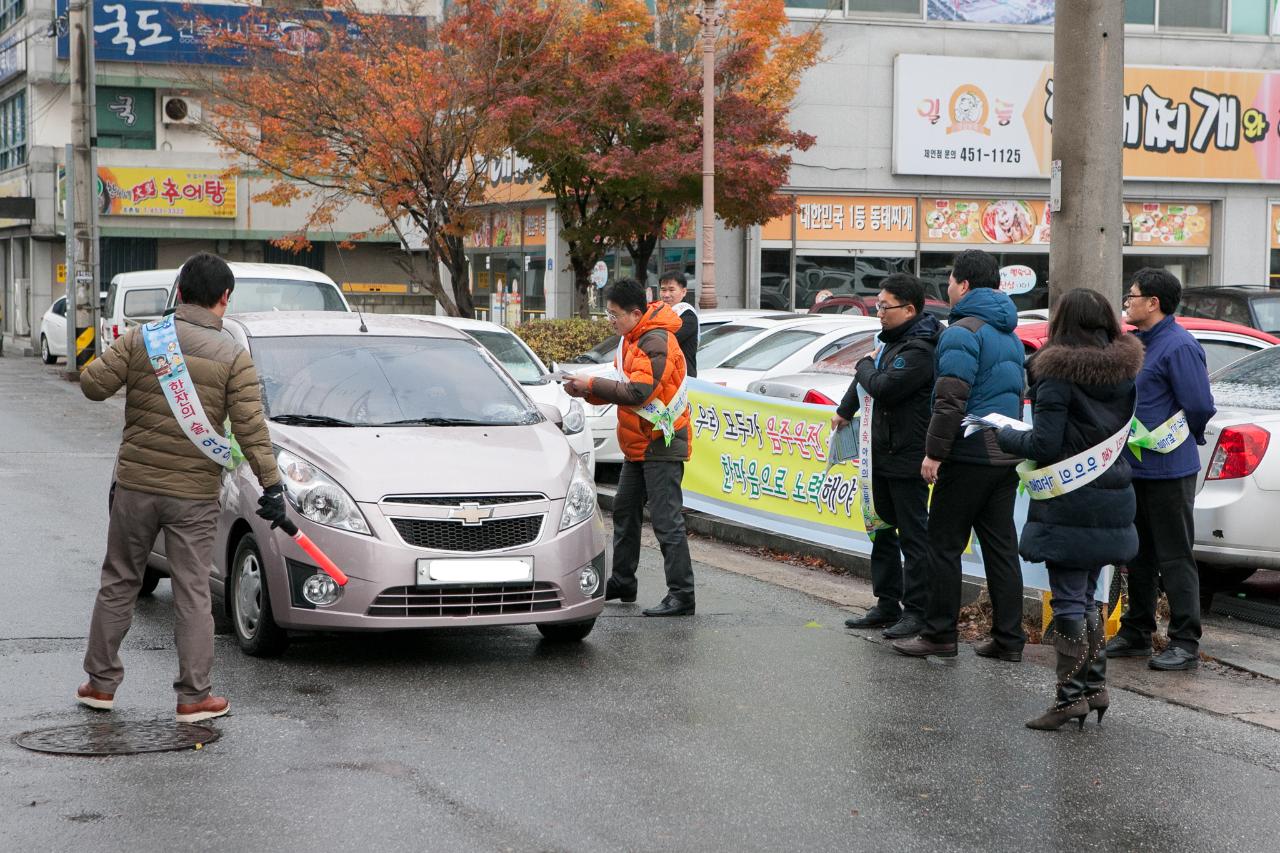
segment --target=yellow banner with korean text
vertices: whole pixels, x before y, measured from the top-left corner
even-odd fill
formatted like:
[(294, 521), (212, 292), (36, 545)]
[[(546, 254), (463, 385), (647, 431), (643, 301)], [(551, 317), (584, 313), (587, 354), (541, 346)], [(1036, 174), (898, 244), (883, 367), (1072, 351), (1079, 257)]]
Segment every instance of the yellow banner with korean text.
[(98, 198), (101, 212), (105, 215), (181, 217), (188, 218), (235, 218), (237, 214), (236, 178), (223, 176), (220, 171), (161, 167), (111, 167), (99, 166)]

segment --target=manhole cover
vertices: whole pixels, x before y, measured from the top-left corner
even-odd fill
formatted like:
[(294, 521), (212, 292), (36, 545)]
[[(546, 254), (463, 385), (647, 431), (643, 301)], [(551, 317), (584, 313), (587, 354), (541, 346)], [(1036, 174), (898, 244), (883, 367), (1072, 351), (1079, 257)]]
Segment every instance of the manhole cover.
[(88, 756), (102, 756), (185, 750), (216, 741), (221, 735), (217, 728), (201, 725), (160, 721), (145, 722), (101, 722), (31, 731), (16, 736), (13, 741), (21, 747), (38, 752)]

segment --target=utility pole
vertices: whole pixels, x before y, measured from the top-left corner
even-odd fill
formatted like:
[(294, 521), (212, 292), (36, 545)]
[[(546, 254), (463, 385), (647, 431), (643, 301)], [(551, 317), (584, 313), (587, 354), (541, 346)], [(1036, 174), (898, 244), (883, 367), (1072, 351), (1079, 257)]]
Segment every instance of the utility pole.
[(65, 221), (67, 256), (68, 310), (69, 344), (67, 362), (67, 374), (78, 376), (79, 370), (96, 354), (99, 305), (98, 268), (98, 216), (96, 142), (96, 71), (94, 57), (93, 0), (72, 0), (68, 7), (68, 24), (70, 48), (69, 67), (72, 116), (70, 155), (66, 164), (66, 189), (68, 202)]
[(714, 309), (718, 306), (715, 272), (714, 131), (715, 93), (715, 54), (716, 38), (721, 17), (715, 0), (704, 0), (701, 10), (697, 13), (702, 26), (703, 51), (702, 170), (702, 258), (698, 305), (704, 309)]
[(1058, 176), (1051, 181), (1050, 306), (1070, 289), (1087, 288), (1102, 292), (1118, 309), (1123, 286), (1122, 223), (1123, 185), (1123, 124), (1124, 4), (1108, 0), (1074, 0), (1057, 4), (1054, 35), (1053, 109), (1052, 159)]

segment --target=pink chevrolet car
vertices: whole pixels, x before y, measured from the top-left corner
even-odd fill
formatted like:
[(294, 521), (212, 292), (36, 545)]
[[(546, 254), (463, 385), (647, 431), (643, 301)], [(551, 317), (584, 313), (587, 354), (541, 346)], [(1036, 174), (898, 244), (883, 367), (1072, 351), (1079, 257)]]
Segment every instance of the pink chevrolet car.
[[(255, 515), (260, 489), (247, 464), (224, 475), (212, 587), (224, 602), (241, 648), (250, 655), (276, 655), (287, 646), (289, 630), (390, 630), (466, 625), (535, 624), (548, 641), (583, 640), (602, 611), (609, 567), (605, 533), (592, 478), (560, 430), (558, 410), (540, 410), (492, 357), (468, 335), (431, 321), (331, 312), (280, 312), (236, 315), (225, 320), (224, 330), (252, 352), (259, 372), (270, 429), (292, 519), (351, 579), (344, 588), (332, 582), (292, 539)], [(152, 563), (164, 570), (163, 536)]]

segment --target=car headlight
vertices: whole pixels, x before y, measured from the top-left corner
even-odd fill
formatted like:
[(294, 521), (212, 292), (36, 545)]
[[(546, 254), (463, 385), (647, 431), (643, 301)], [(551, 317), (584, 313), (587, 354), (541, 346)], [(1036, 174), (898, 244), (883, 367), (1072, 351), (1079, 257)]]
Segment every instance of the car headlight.
[(569, 408), (562, 420), (562, 432), (567, 435), (574, 435), (580, 433), (585, 429), (586, 419), (583, 407), (580, 401), (575, 398), (571, 398)]
[(320, 524), (367, 535), (371, 533), (366, 521), (353, 499), (334, 480), (310, 463), (284, 449), (276, 448), (275, 453), (287, 499), (303, 517)]
[(596, 492), (594, 483), (581, 458), (575, 457), (575, 473), (567, 494), (559, 528), (562, 531), (587, 520), (594, 513), (596, 505)]
[(612, 407), (612, 404), (599, 405), (587, 404), (585, 407), (587, 417), (597, 418), (606, 415)]

